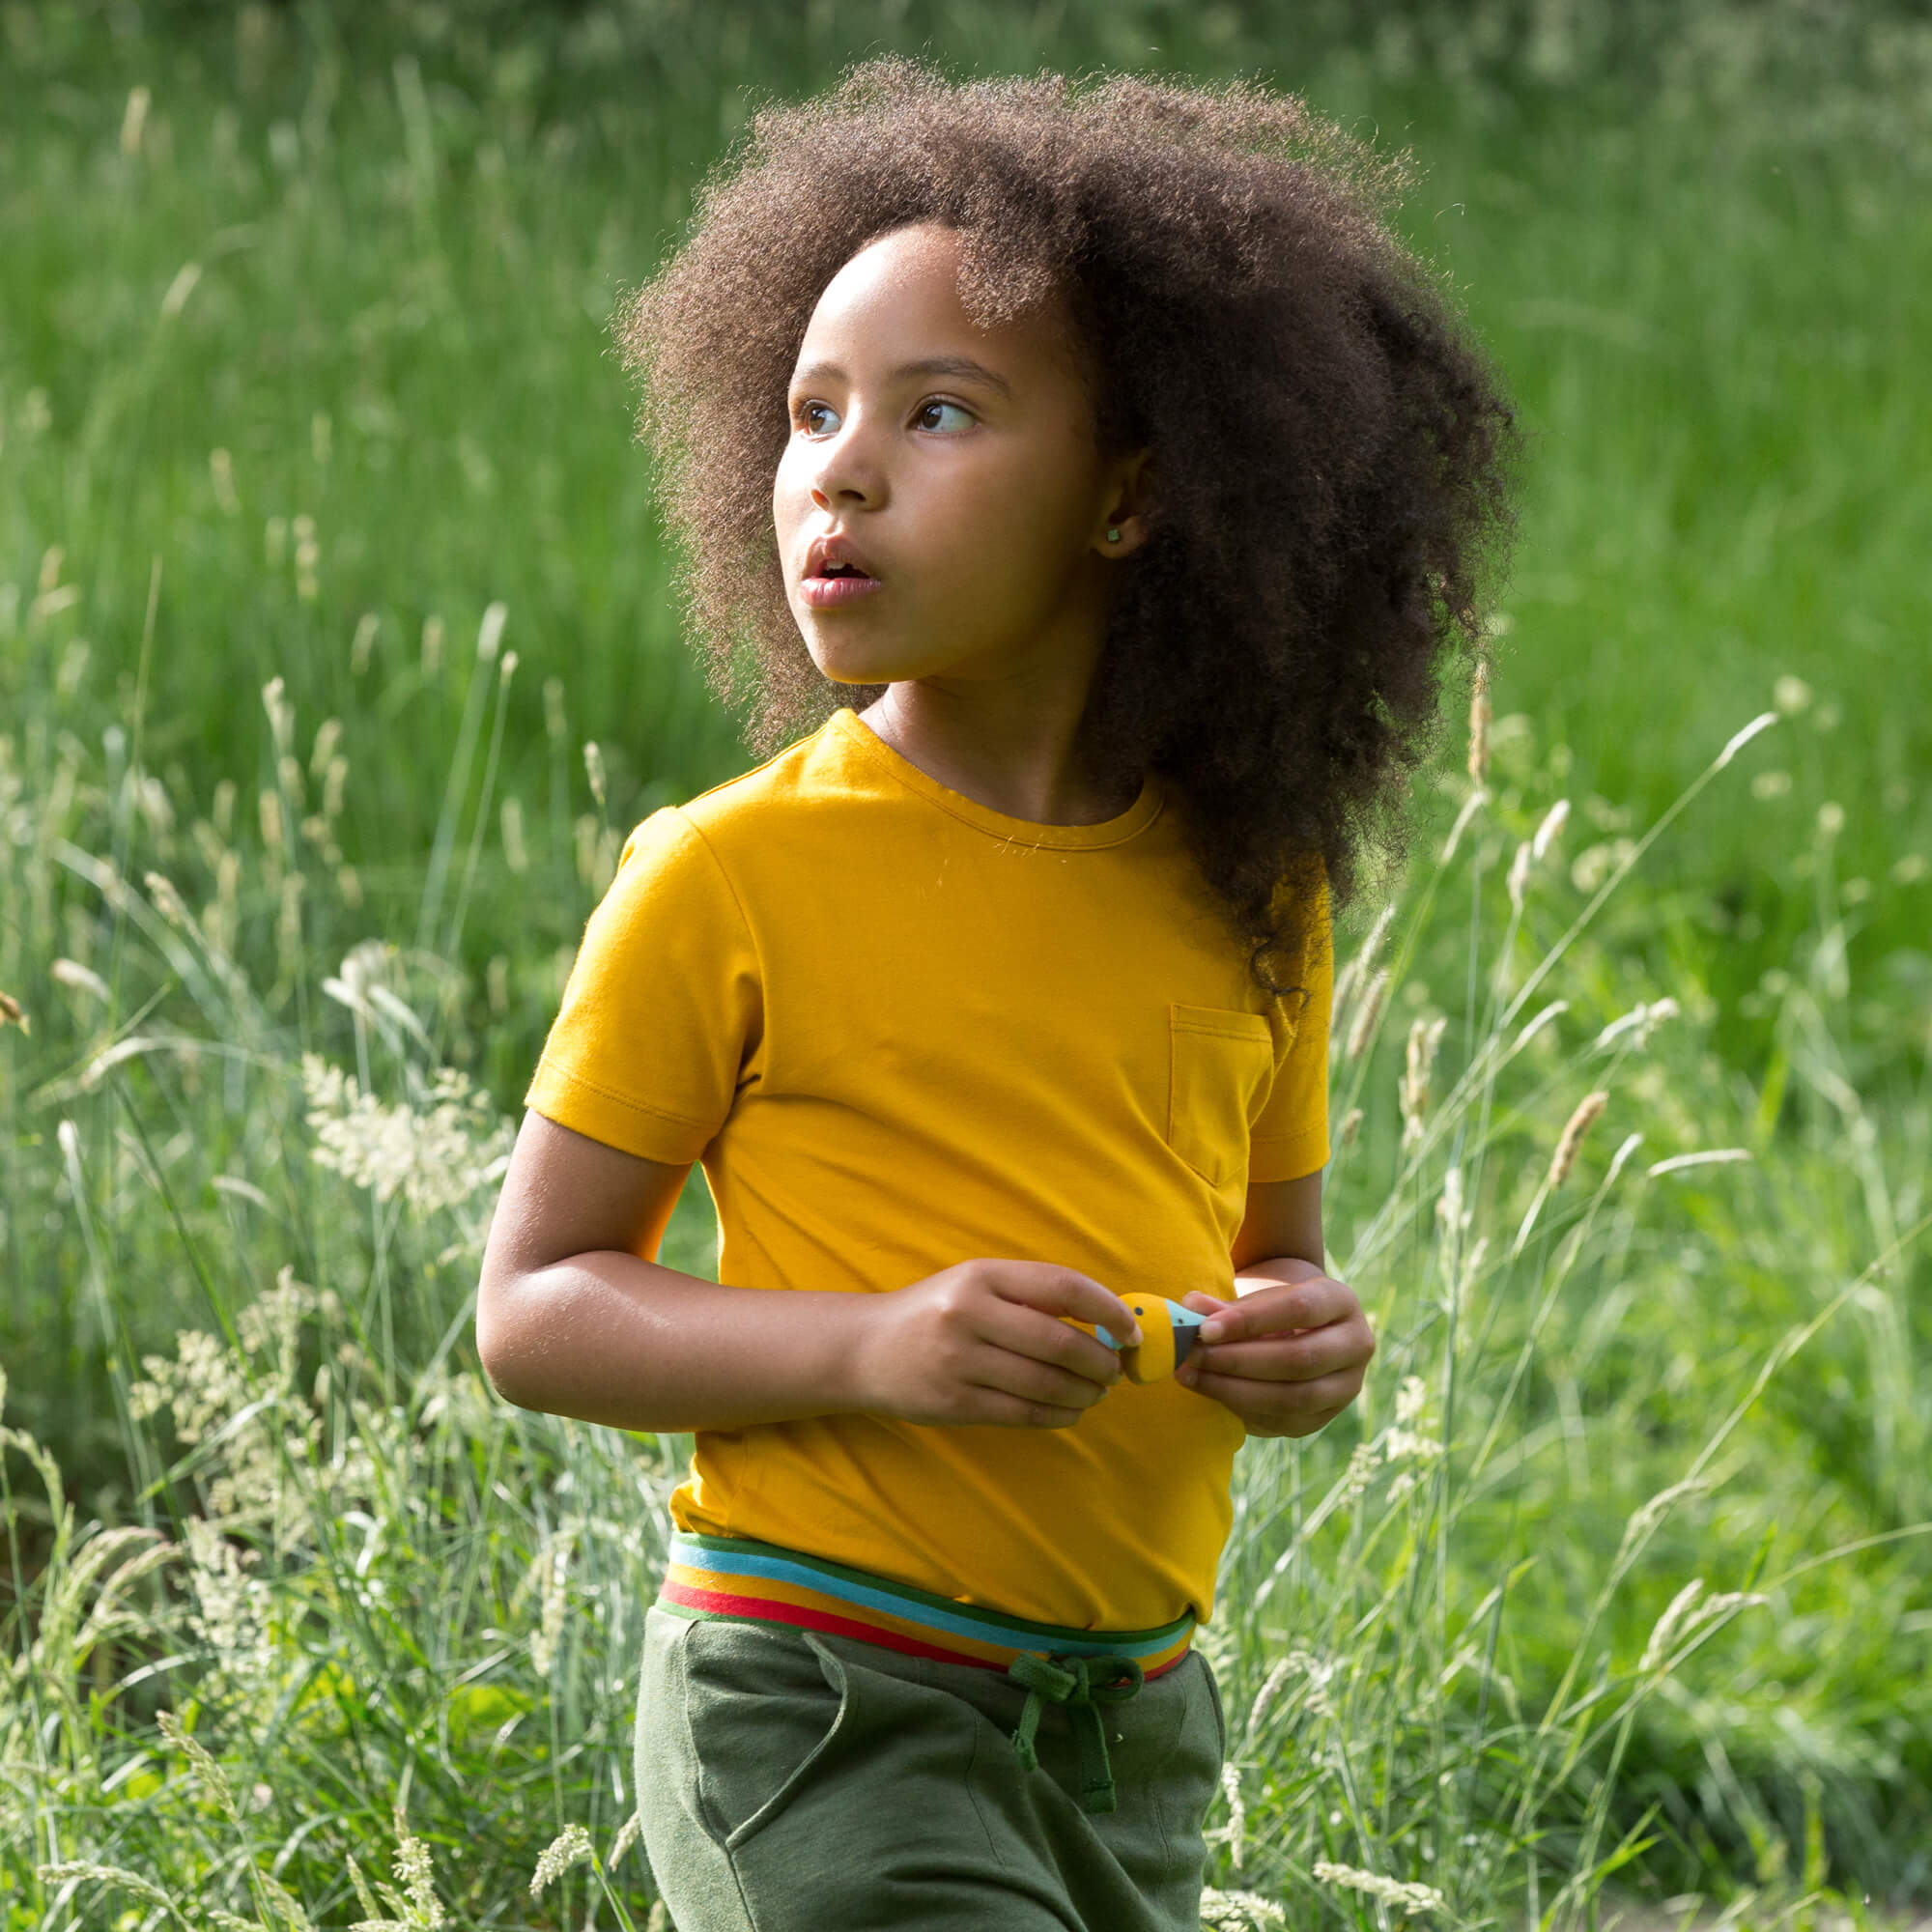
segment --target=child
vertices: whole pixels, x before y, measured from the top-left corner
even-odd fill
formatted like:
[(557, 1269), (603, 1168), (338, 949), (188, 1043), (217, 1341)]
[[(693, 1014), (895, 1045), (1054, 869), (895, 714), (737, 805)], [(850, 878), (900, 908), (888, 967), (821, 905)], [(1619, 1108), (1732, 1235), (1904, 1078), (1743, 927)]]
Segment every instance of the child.
[[(477, 1333), (487, 1372), (512, 1402), (634, 1430), (696, 1432), (662, 1596), (649, 1613), (636, 1753), (643, 1839), (681, 1932), (1144, 1932), (1194, 1926), (1226, 1729), (1210, 1669), (1189, 1636), (1210, 1611), (1234, 1455), (1246, 1435), (1308, 1435), (1354, 1399), (1374, 1345), (1356, 1296), (1322, 1271), (1328, 917), (1428, 735), (1443, 654), (1473, 628), (1477, 565), (1502, 520), (1509, 412), (1436, 291), (1374, 213), (1386, 174), (1290, 99), (1117, 78), (1081, 92), (1053, 77), (961, 86), (890, 58), (805, 106), (769, 109), (703, 195), (693, 236), (622, 317), (696, 622), (724, 693), (752, 700), (761, 767), (639, 826), (588, 930), (534, 1083), (484, 1263)], [(1125, 1383), (1115, 1343), (1139, 1339), (1122, 1294), (1169, 1296), (1210, 1321), (1172, 1379)], [(651, 1261), (691, 1162), (701, 1159), (720, 1218), (719, 1286)]]

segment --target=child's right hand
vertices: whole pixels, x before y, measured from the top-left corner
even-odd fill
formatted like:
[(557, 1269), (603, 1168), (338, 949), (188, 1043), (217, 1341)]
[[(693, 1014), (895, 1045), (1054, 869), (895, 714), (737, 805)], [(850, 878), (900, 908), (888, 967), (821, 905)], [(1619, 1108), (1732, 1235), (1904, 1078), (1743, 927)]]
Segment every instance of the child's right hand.
[(852, 1366), (862, 1408), (918, 1423), (1038, 1428), (1069, 1428), (1122, 1378), (1120, 1355), (1071, 1321), (1105, 1327), (1131, 1346), (1139, 1340), (1138, 1325), (1121, 1298), (1086, 1275), (1048, 1264), (978, 1258), (950, 1267), (900, 1290), (866, 1297)]

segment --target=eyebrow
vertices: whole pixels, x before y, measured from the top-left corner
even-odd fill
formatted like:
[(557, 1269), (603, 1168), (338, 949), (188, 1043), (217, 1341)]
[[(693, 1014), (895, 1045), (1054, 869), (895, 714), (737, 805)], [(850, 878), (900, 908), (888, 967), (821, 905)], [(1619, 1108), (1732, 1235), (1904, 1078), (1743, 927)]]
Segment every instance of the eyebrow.
[[(893, 381), (915, 376), (948, 376), (983, 384), (1010, 400), (1012, 387), (1004, 377), (968, 357), (937, 356), (905, 363), (891, 372)], [(791, 378), (794, 385), (801, 382), (822, 379), (846, 380), (846, 373), (837, 365), (821, 361), (800, 366)]]

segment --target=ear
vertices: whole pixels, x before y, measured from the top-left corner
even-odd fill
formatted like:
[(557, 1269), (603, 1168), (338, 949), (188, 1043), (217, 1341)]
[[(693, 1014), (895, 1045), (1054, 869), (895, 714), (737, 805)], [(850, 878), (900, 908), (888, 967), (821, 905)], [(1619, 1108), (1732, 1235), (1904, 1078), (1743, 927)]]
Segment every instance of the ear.
[(1102, 498), (1106, 512), (1094, 535), (1091, 548), (1110, 561), (1131, 554), (1146, 541), (1152, 526), (1154, 505), (1150, 469), (1151, 450), (1145, 447), (1122, 459), (1110, 469)]

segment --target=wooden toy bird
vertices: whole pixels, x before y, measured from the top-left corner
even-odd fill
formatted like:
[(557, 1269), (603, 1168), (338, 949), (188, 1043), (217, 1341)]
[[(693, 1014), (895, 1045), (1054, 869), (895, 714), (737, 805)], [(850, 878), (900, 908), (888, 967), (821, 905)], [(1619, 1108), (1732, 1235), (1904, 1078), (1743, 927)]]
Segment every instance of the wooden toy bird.
[(1105, 1346), (1120, 1350), (1125, 1378), (1143, 1385), (1169, 1378), (1190, 1353), (1201, 1326), (1208, 1318), (1170, 1299), (1156, 1295), (1129, 1293), (1122, 1297), (1141, 1329), (1142, 1341), (1137, 1347), (1122, 1348), (1105, 1327), (1096, 1325), (1093, 1331)]

